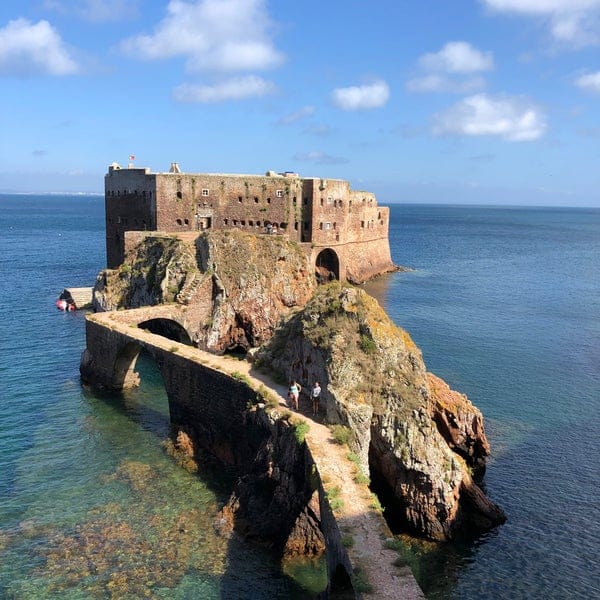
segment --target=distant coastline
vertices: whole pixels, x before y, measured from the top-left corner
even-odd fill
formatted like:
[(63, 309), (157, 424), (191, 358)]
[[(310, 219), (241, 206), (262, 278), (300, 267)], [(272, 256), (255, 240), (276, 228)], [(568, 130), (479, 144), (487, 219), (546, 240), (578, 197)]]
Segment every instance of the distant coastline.
[[(512, 210), (525, 209), (580, 210), (600, 210), (600, 205), (588, 204), (575, 205), (545, 204), (506, 204), (490, 203), (488, 204), (476, 202), (430, 202), (426, 201), (422, 202), (408, 202), (391, 199), (386, 199), (382, 201), (387, 205), (412, 207), (421, 206), (455, 208), (492, 209)], [(61, 196), (103, 197), (105, 192), (83, 191), (17, 191), (4, 189), (0, 191), (0, 196), (50, 196), (54, 197)]]
[(12, 191), (0, 190), (0, 196), (12, 196), (16, 195), (31, 196), (54, 196), (52, 197), (61, 196), (89, 196), (100, 197), (104, 196), (104, 192), (82, 192), (84, 191), (67, 192), (63, 191), (57, 192), (46, 191), (36, 192)]

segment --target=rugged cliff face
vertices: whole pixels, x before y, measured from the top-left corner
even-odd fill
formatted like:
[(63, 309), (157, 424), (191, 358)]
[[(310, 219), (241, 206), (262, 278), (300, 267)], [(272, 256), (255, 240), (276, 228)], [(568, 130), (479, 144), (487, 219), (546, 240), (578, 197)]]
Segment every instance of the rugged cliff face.
[(427, 373), (420, 352), (407, 333), (393, 324), (375, 300), (359, 289), (332, 284), (319, 290), (303, 310), (288, 321), (259, 353), (258, 360), (274, 369), (284, 376), (297, 378), (307, 388), (316, 380), (321, 381), (328, 422), (347, 425), (352, 432), (351, 447), (360, 456), (363, 471), (386, 487), (393, 498), (394, 509), (405, 530), (439, 540), (450, 539), (466, 529), (486, 529), (506, 520), (502, 511), (486, 497), (472, 479), (470, 466), (481, 466), (489, 450), (481, 422), (481, 415), (464, 396), (451, 391), (440, 379)]
[(106, 269), (100, 272), (95, 283), (93, 298), (94, 311), (105, 311), (156, 305), (174, 301), (191, 281), (199, 275), (195, 257), (194, 246), (173, 236), (162, 236), (157, 234), (147, 237), (127, 255), (122, 265), (117, 269)]
[(193, 342), (201, 348), (220, 353), (232, 349), (246, 350), (258, 346), (270, 338), (279, 320), (293, 309), (304, 305), (313, 294), (315, 282), (304, 253), (298, 245), (277, 236), (257, 236), (239, 231), (215, 231), (196, 236), (169, 236), (157, 234), (144, 236), (117, 270), (103, 270), (98, 276), (94, 290), (94, 309), (100, 311), (158, 305), (169, 301), (180, 307), (180, 322)]
[[(362, 469), (391, 498), (390, 505), (405, 530), (439, 540), (454, 538), (460, 531), (486, 529), (504, 521), (503, 512), (487, 498), (473, 480), (472, 474), (482, 474), (489, 449), (480, 412), (462, 395), (451, 390), (442, 380), (427, 372), (420, 352), (407, 333), (394, 325), (374, 299), (358, 288), (344, 287), (336, 283), (317, 289), (302, 248), (276, 236), (257, 236), (236, 230), (184, 236), (144, 235), (118, 270), (105, 270), (99, 275), (95, 289), (95, 306), (99, 311), (170, 303), (176, 310), (170, 312), (197, 346), (219, 353), (231, 349), (245, 350), (262, 345), (257, 360), (287, 379), (296, 378), (307, 392), (315, 379), (321, 382), (328, 423), (344, 424), (351, 430), (351, 449), (359, 455)], [(252, 478), (239, 490), (243, 505), (262, 505), (270, 499), (258, 500), (264, 483), (274, 484), (276, 475), (262, 476), (269, 468), (257, 464), (249, 470), (260, 474), (258, 487)], [(274, 489), (287, 489), (287, 480), (276, 484)], [(251, 519), (246, 521), (249, 532), (257, 528)], [(302, 523), (314, 520), (308, 513)], [(232, 513), (243, 514), (232, 504)]]

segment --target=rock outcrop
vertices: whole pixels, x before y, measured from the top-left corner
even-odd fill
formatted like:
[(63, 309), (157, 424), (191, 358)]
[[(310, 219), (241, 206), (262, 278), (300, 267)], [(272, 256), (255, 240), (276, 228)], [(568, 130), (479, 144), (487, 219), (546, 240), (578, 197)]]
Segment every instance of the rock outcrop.
[(151, 234), (140, 236), (140, 241), (128, 254), (119, 269), (102, 271), (98, 276), (94, 290), (94, 309), (100, 311), (173, 303), (180, 308), (180, 323), (196, 346), (218, 353), (235, 349), (246, 350), (258, 346), (268, 339), (281, 318), (305, 304), (312, 295), (316, 285), (305, 254), (298, 245), (277, 236), (258, 236), (239, 231), (215, 231), (192, 236)]
[(199, 274), (193, 244), (187, 243), (173, 236), (155, 234), (143, 237), (142, 242), (131, 251), (118, 269), (106, 269), (100, 272), (95, 283), (93, 297), (93, 307), (95, 311), (119, 310), (149, 306), (175, 301), (180, 292)]
[[(268, 420), (269, 436), (262, 439), (260, 445), (252, 448), (252, 453), (240, 458), (237, 464), (242, 473), (236, 483), (229, 501), (222, 510), (223, 518), (239, 535), (275, 545), (283, 556), (320, 556), (325, 550), (325, 541), (320, 526), (319, 502), (314, 479), (311, 475), (314, 465), (304, 444), (298, 444), (294, 435), (294, 427), (285, 419)], [(247, 415), (247, 425), (250, 429), (265, 428), (265, 416), (259, 412), (252, 412)]]
[(460, 455), (477, 476), (483, 475), (485, 468), (485, 461), (490, 453), (490, 446), (485, 433), (482, 412), (470, 402), (467, 396), (451, 389), (445, 381), (431, 373), (427, 373), (431, 399), (431, 415), (440, 433), (453, 451)]
[(438, 540), (451, 539), (463, 531), (487, 529), (506, 520), (502, 511), (487, 498), (472, 479), (470, 465), (479, 465), (489, 450), (478, 412), (465, 398), (447, 389), (441, 380), (427, 373), (419, 350), (406, 332), (393, 324), (375, 300), (359, 289), (340, 286), (336, 283), (321, 288), (303, 310), (291, 318), (259, 352), (257, 359), (287, 378), (294, 377), (307, 387), (315, 380), (319, 380), (323, 388), (322, 395), (328, 421), (348, 426), (351, 431), (350, 447), (359, 456), (363, 472), (384, 483), (392, 494), (394, 509), (405, 530)]
[[(315, 379), (321, 382), (328, 423), (346, 425), (351, 431), (350, 447), (358, 456), (362, 471), (389, 494), (392, 508), (404, 530), (438, 540), (452, 539), (462, 531), (486, 529), (504, 521), (504, 513), (485, 496), (472, 477), (482, 473), (489, 450), (481, 414), (466, 398), (426, 371), (422, 355), (406, 331), (395, 326), (375, 300), (358, 288), (344, 287), (336, 282), (317, 289), (304, 252), (297, 244), (275, 236), (258, 236), (238, 231), (221, 231), (192, 235), (142, 235), (118, 270), (102, 271), (95, 286), (95, 304), (98, 311), (169, 304), (169, 320), (178, 322), (195, 345), (217, 353), (261, 347), (256, 360), (286, 379), (296, 378), (308, 392)], [(240, 480), (229, 510), (236, 519), (236, 528), (252, 537), (272, 538), (278, 532), (269, 530), (273, 523), (285, 523), (287, 552), (319, 552), (318, 518), (309, 501), (315, 487), (303, 488), (299, 506), (289, 506), (296, 480), (301, 482), (303, 458), (290, 457), (277, 445), (283, 434), (275, 428), (251, 454), (254, 463), (243, 467), (248, 476)], [(243, 459), (231, 460), (237, 449), (212, 446), (213, 454), (236, 464)], [(271, 518), (262, 522), (255, 518), (260, 511), (268, 511)]]

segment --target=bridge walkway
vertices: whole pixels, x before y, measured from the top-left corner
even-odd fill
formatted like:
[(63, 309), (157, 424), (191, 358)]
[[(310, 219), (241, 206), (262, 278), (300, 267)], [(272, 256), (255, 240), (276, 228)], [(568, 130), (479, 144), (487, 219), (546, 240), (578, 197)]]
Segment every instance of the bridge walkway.
[[(408, 565), (397, 566), (398, 553), (386, 547), (386, 539), (392, 537), (383, 517), (373, 506), (373, 497), (367, 485), (355, 482), (356, 465), (347, 458), (350, 449), (335, 442), (329, 429), (323, 422), (322, 416), (313, 418), (309, 399), (303, 394), (297, 418), (306, 420), (310, 428), (305, 438), (326, 490), (337, 488), (340, 508), (335, 510), (334, 514), (342, 535), (353, 539), (346, 549), (354, 567), (358, 568), (372, 588), (369, 596), (382, 600), (422, 600), (424, 596)], [(287, 387), (276, 383), (267, 375), (255, 369), (249, 361), (209, 353), (201, 350), (134, 327), (123, 317), (129, 310), (122, 313), (112, 312), (88, 315), (88, 319), (101, 323), (129, 337), (171, 353), (176, 345), (177, 355), (228, 375), (245, 374), (256, 390), (262, 385), (279, 398), (280, 409), (289, 409), (286, 398)]]

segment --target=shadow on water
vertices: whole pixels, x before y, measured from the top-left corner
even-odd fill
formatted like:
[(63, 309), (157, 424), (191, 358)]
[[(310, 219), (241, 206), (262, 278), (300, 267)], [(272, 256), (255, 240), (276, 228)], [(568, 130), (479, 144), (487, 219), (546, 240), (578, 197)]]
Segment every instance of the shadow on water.
[[(120, 590), (124, 593), (138, 594), (153, 590), (157, 597), (180, 598), (266, 599), (277, 598), (305, 599), (313, 597), (323, 588), (324, 564), (300, 560), (287, 564), (285, 570), (271, 549), (223, 532), (220, 527), (220, 510), (229, 498), (237, 477), (235, 469), (225, 467), (207, 454), (200, 455), (198, 473), (190, 473), (176, 463), (164, 448), (170, 425), (167, 396), (161, 375), (151, 357), (142, 351), (136, 363), (136, 370), (140, 375), (140, 387), (120, 392), (83, 391), (92, 405), (100, 443), (107, 449), (120, 448), (123, 455), (114, 471), (103, 477), (103, 484), (127, 488), (130, 498), (111, 516), (115, 522), (128, 521), (132, 540), (119, 540), (122, 547), (121, 560), (127, 562), (128, 583), (122, 581)], [(120, 536), (122, 531), (115, 532), (92, 519), (80, 527), (108, 536)], [(148, 550), (155, 556), (137, 564), (137, 557)], [(114, 543), (108, 539), (98, 543), (109, 551)], [(144, 578), (157, 580), (155, 586), (145, 586)]]

